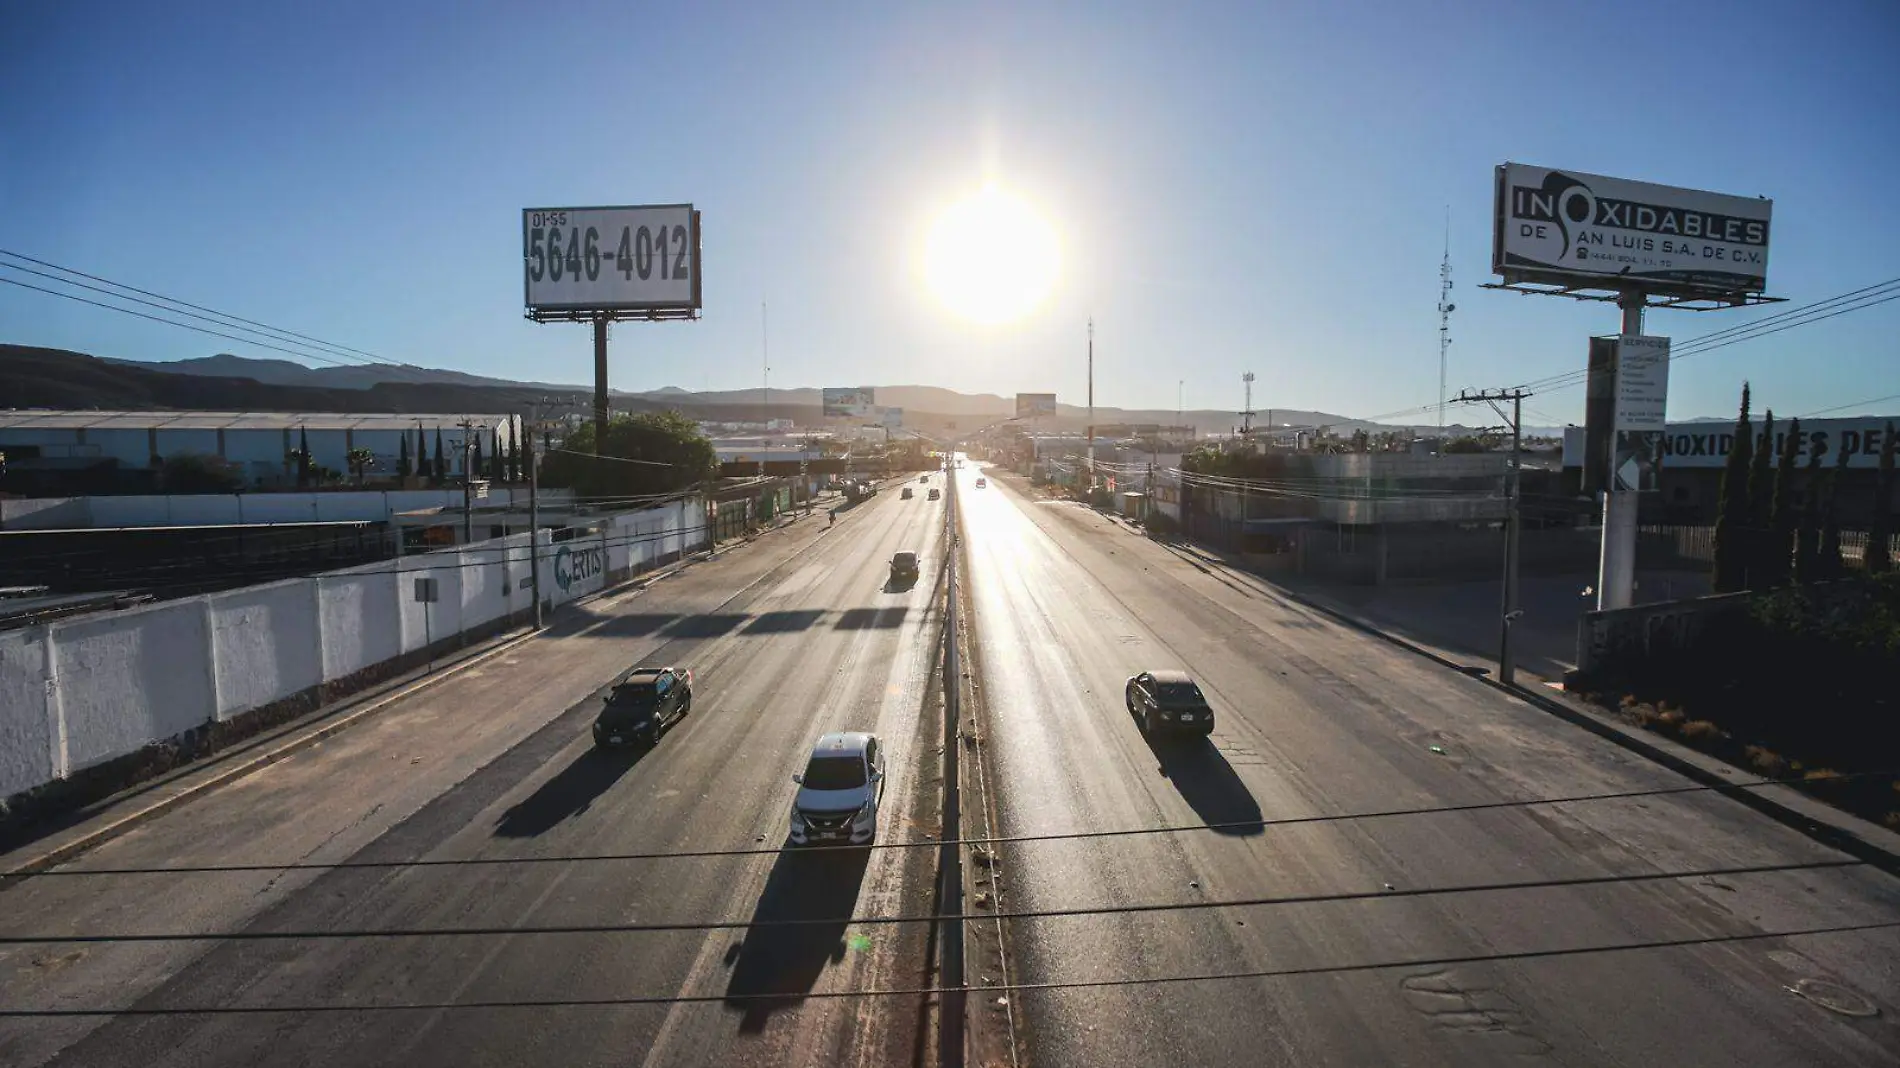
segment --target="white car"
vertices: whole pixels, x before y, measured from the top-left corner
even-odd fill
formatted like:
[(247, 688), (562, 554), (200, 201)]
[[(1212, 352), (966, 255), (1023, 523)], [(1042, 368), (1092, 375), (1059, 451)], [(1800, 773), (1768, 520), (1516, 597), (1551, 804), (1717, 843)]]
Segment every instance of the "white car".
[(876, 839), (878, 812), (885, 775), (878, 738), (867, 732), (837, 732), (823, 735), (813, 747), (804, 772), (792, 777), (800, 785), (790, 813), (790, 841), (795, 847), (811, 844), (868, 845)]

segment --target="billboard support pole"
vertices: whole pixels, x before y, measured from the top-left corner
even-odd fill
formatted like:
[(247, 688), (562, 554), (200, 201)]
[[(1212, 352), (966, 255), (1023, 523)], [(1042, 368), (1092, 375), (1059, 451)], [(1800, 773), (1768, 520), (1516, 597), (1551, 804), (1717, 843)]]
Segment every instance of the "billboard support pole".
[(609, 317), (604, 314), (596, 314), (592, 319), (595, 382), (594, 399), (594, 450), (596, 458), (595, 464), (597, 479), (601, 484), (598, 492), (604, 493), (604, 463), (599, 458), (602, 454), (607, 427), (609, 410), (607, 348)]
[[(1640, 494), (1636, 492), (1617, 492), (1613, 481), (1603, 494), (1602, 536), (1597, 590), (1599, 611), (1628, 607), (1632, 602)], [(1642, 335), (1646, 297), (1641, 290), (1624, 290), (1617, 300), (1622, 310), (1621, 334), (1626, 337)], [(1613, 375), (1621, 373), (1619, 366), (1612, 369)]]

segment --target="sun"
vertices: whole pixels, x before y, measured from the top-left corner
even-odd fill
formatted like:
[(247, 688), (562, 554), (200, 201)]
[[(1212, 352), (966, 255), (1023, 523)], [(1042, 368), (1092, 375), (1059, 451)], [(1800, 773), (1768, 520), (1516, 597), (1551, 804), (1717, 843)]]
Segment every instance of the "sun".
[(937, 299), (954, 313), (980, 324), (999, 325), (1018, 320), (1036, 308), (1053, 290), (1060, 268), (1059, 242), (1052, 226), (1026, 201), (996, 187), (990, 186), (948, 208), (934, 221), (926, 238), (923, 263), (924, 280)]

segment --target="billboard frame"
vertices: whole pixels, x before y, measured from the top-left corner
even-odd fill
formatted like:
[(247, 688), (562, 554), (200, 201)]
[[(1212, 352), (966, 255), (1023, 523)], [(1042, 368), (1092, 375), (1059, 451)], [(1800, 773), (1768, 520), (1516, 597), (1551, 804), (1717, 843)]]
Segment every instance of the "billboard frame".
[[(1479, 288), (1568, 297), (1572, 299), (1623, 304), (1630, 295), (1640, 295), (1645, 307), (1668, 308), (1695, 311), (1710, 311), (1783, 302), (1788, 298), (1774, 297), (1752, 290), (1725, 290), (1718, 287), (1640, 278), (1623, 279), (1613, 274), (1594, 272), (1583, 274), (1504, 265), (1504, 235), (1508, 216), (1507, 176), (1510, 168), (1528, 166), (1507, 161), (1494, 167), (1494, 192), (1492, 218), (1492, 273), (1503, 281), (1482, 283)], [(1663, 187), (1683, 192), (1717, 196), (1732, 196), (1678, 187)], [(1655, 185), (1632, 179), (1607, 179), (1646, 185)], [(1608, 176), (1588, 175), (1591, 179)]]
[[(553, 208), (522, 208), (522, 228), (524, 248), (522, 277), (524, 318), (537, 322), (686, 321), (698, 320), (703, 304), (703, 250), (701, 221), (702, 213), (690, 203), (568, 206)], [(533, 305), (530, 300), (530, 283), (525, 254), (530, 214), (557, 211), (607, 211), (633, 209), (685, 209), (690, 212), (693, 273), (691, 303), (661, 302), (623, 302), (596, 304)]]

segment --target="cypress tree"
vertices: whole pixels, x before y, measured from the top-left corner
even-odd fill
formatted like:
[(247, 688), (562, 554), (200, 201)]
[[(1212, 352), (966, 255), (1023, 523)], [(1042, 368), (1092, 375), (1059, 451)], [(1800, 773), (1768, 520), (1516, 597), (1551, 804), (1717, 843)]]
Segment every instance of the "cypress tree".
[(1769, 526), (1772, 515), (1772, 478), (1775, 440), (1772, 408), (1765, 410), (1761, 431), (1755, 438), (1748, 475), (1749, 516), (1746, 539), (1745, 562), (1745, 589), (1765, 589), (1769, 584), (1768, 560)]
[(1837, 455), (1835, 467), (1826, 476), (1823, 498), (1823, 522), (1819, 554), (1816, 569), (1817, 577), (1822, 580), (1838, 579), (1844, 573), (1841, 551), (1841, 535), (1838, 504), (1838, 493), (1842, 475), (1846, 469), (1851, 454), (1844, 446)]
[(1819, 578), (1821, 521), (1823, 485), (1826, 475), (1822, 468), (1822, 462), (1828, 450), (1828, 446), (1823, 439), (1810, 452), (1804, 480), (1805, 502), (1799, 513), (1794, 564), (1794, 581), (1798, 584), (1813, 582)]
[(478, 438), (474, 441), (467, 476), (472, 479), (486, 477), (486, 463), (481, 442)]
[(1800, 426), (1798, 418), (1791, 421), (1778, 455), (1772, 497), (1772, 509), (1764, 549), (1763, 564), (1768, 585), (1777, 586), (1786, 585), (1789, 580), (1796, 517), (1793, 506), (1793, 492), (1796, 475), (1795, 458), (1800, 446)]
[(433, 476), (438, 484), (445, 480), (448, 474), (448, 467), (442, 439), (440, 425), (435, 429)]
[(1712, 588), (1716, 593), (1735, 592), (1746, 587), (1746, 529), (1750, 514), (1747, 479), (1752, 456), (1753, 433), (1750, 418), (1750, 387), (1745, 381), (1733, 441), (1721, 482), (1714, 536), (1714, 562)]
[(406, 432), (400, 436), (400, 448), (398, 462), (398, 472), (399, 476), (406, 479), (412, 475), (412, 463), (410, 445)]
[(1890, 546), (1893, 530), (1892, 508), (1893, 504), (1896, 452), (1895, 425), (1888, 421), (1884, 426), (1884, 433), (1875, 486), (1873, 510), (1869, 527), (1869, 540), (1864, 559), (1865, 569), (1869, 574), (1880, 574), (1892, 569)]
[(301, 489), (308, 486), (312, 464), (306, 429), (300, 426), (299, 441), (299, 446), (297, 454), (296, 486)]

